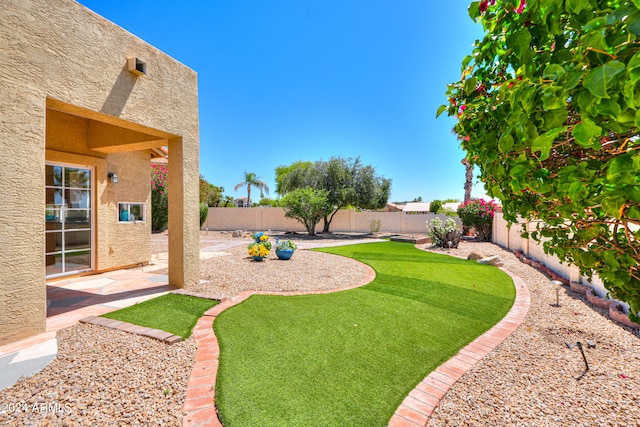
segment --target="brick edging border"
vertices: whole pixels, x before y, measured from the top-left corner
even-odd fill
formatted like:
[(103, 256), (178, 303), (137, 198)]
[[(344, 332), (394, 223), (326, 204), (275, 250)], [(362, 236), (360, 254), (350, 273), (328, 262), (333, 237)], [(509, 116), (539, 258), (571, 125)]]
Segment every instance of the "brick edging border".
[(489, 330), (464, 347), (454, 356), (424, 378), (409, 394), (400, 405), (389, 421), (388, 427), (419, 427), (426, 426), (433, 412), (449, 389), (467, 372), (517, 329), (526, 317), (530, 306), (530, 292), (524, 281), (518, 276), (503, 268), (498, 267), (512, 278), (516, 291), (516, 296), (512, 307), (504, 318)]
[(375, 271), (370, 266), (355, 260), (366, 268), (367, 274), (359, 283), (338, 289), (302, 292), (282, 292), (248, 291), (242, 292), (232, 298), (224, 300), (219, 304), (205, 312), (193, 329), (193, 335), (197, 344), (196, 359), (187, 386), (187, 391), (183, 408), (183, 427), (202, 427), (206, 426), (223, 427), (218, 417), (215, 402), (215, 388), (220, 352), (218, 340), (213, 330), (213, 324), (218, 315), (227, 309), (244, 301), (253, 295), (271, 295), (284, 296), (326, 294), (348, 290), (363, 286), (371, 282), (375, 277)]
[(130, 333), (144, 336), (152, 338), (167, 344), (174, 344), (182, 341), (182, 337), (174, 335), (168, 332), (157, 329), (150, 328), (108, 318), (96, 316), (89, 316), (78, 321), (82, 323), (97, 325)]

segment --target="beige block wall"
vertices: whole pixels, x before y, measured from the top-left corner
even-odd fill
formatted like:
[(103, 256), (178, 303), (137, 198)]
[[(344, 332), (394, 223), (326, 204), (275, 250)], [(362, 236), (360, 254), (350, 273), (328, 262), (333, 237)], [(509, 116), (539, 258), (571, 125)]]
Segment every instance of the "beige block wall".
[[(45, 2), (6, 0), (0, 8), (0, 141), (4, 166), (0, 170), (0, 238), (3, 243), (0, 252), (0, 345), (44, 330), (46, 311), (44, 252), (44, 176), (47, 111), (48, 99), (96, 113), (90, 119), (128, 127), (133, 130), (155, 129), (173, 137), (163, 140), (159, 137), (155, 145), (170, 145), (170, 155), (177, 159), (169, 165), (177, 179), (175, 201), (170, 219), (172, 237), (180, 243), (170, 245), (170, 268), (177, 266), (171, 278), (177, 286), (198, 282), (198, 199), (199, 141), (196, 73), (143, 41), (72, 0), (49, 0)], [(137, 56), (147, 63), (147, 76), (135, 77), (126, 70), (127, 56)], [(78, 153), (76, 142), (70, 143), (51, 151)]]
[[(275, 207), (233, 208), (215, 208), (211, 207), (206, 221), (202, 229), (225, 231), (240, 230), (258, 231), (263, 230), (288, 230), (302, 232), (306, 231), (303, 225), (298, 221), (285, 217), (285, 209)], [(343, 232), (366, 233), (371, 232), (371, 221), (378, 219), (382, 222), (380, 232), (399, 233), (412, 233), (427, 234), (427, 223), (437, 217), (446, 220), (446, 215), (424, 214), (408, 215), (402, 212), (386, 212), (366, 211), (360, 212), (349, 209), (341, 209), (335, 214), (330, 227), (330, 232)], [(316, 228), (317, 233), (323, 230), (323, 223), (321, 219)], [(459, 219), (455, 218), (456, 222), (460, 225)]]
[[(536, 221), (513, 224), (508, 230), (508, 223), (503, 217), (502, 213), (497, 213), (494, 218), (493, 227), (493, 235), (492, 242), (509, 250), (519, 250), (527, 257), (540, 262), (560, 275), (570, 280), (585, 284), (592, 287), (599, 296), (603, 297), (608, 293), (601, 279), (595, 275), (591, 281), (581, 275), (577, 267), (566, 263), (561, 263), (557, 257), (546, 254), (544, 251), (542, 242), (538, 243), (530, 237), (525, 239), (521, 235), (522, 229), (526, 229), (533, 232), (536, 228)], [(621, 304), (625, 310), (629, 307), (625, 302)]]

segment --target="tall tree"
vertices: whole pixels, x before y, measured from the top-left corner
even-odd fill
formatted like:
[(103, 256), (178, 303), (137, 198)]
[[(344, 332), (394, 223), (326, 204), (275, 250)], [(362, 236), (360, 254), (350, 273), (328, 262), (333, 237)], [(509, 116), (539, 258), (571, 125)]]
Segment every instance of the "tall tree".
[(269, 188), (267, 184), (263, 181), (254, 173), (247, 173), (245, 170), (244, 175), (244, 181), (237, 184), (234, 188), (235, 191), (242, 187), (246, 186), (247, 190), (247, 206), (251, 206), (251, 188), (254, 187), (260, 190), (261, 194), (266, 193), (268, 196), (269, 192)]
[(315, 190), (307, 186), (307, 187), (293, 190), (288, 193), (282, 198), (281, 202), (285, 209), (285, 216), (291, 218), (295, 219), (302, 223), (310, 236), (315, 235), (315, 229), (318, 222), (330, 212), (332, 211), (332, 207), (328, 201), (327, 190)]
[(378, 176), (373, 166), (363, 166), (359, 158), (350, 158), (332, 157), (328, 161), (304, 162), (297, 162), (287, 166), (281, 166), (276, 169), (276, 180), (279, 193), (284, 195), (294, 190), (309, 187), (315, 190), (324, 190), (331, 210), (323, 218), (323, 232), (329, 232), (331, 222), (338, 210), (349, 205), (363, 209), (377, 209), (385, 206), (390, 194), (391, 180)]
[(215, 207), (219, 206), (220, 202), (222, 201), (224, 189), (223, 187), (213, 185), (206, 180), (203, 175), (200, 175), (200, 203), (206, 203), (210, 207)]
[(472, 189), (473, 183), (473, 164), (469, 162), (469, 161), (465, 156), (461, 162), (465, 167), (465, 176), (464, 193), (464, 197), (463, 202), (468, 202), (471, 198)]

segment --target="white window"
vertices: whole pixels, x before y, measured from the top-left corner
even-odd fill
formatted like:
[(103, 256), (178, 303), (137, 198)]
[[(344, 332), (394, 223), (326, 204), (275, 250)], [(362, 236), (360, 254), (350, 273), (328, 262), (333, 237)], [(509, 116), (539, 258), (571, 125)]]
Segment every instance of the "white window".
[(145, 222), (145, 203), (135, 203), (123, 202), (118, 204), (118, 216), (119, 222)]

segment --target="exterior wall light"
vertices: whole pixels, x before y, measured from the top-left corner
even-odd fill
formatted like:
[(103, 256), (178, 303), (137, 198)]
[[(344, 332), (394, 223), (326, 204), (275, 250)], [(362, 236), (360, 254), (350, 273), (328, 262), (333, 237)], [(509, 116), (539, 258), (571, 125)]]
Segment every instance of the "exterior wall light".
[(114, 173), (110, 172), (109, 174), (108, 172), (108, 177), (111, 183), (115, 184), (118, 183), (118, 176)]

